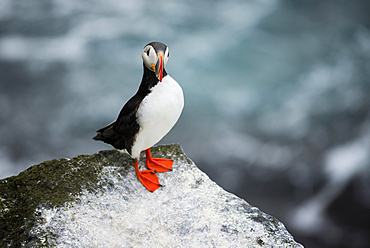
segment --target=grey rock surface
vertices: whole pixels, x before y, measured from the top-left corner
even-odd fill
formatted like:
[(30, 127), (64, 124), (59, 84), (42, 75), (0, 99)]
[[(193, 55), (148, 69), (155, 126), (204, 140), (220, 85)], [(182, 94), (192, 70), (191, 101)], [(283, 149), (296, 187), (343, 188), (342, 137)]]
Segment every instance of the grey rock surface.
[[(40, 246), (75, 247), (304, 247), (295, 241), (280, 221), (252, 206), (245, 201), (226, 191), (210, 180), (182, 151), (179, 145), (169, 145), (152, 148), (153, 156), (171, 158), (175, 160), (172, 172), (158, 173), (159, 181), (165, 186), (152, 193), (148, 192), (137, 179), (129, 157), (115, 150), (103, 151), (93, 155), (85, 155), (70, 159), (53, 160), (34, 166), (17, 176), (0, 181), (0, 191), (1, 195), (0, 215), (1, 221), (15, 222), (5, 231), (1, 232), (2, 244), (11, 245), (21, 244), (26, 247)], [(26, 192), (18, 192), (17, 199), (8, 191), (12, 188), (17, 188)], [(23, 212), (17, 214), (23, 221), (17, 221), (12, 219), (18, 210)], [(18, 205), (23, 201), (28, 207), (28, 211)], [(51, 169), (58, 169), (54, 176)], [(30, 197), (37, 200), (28, 201)], [(16, 187), (17, 183), (24, 186)], [(36, 196), (31, 195), (34, 190)], [(22, 228), (16, 226), (22, 224)]]

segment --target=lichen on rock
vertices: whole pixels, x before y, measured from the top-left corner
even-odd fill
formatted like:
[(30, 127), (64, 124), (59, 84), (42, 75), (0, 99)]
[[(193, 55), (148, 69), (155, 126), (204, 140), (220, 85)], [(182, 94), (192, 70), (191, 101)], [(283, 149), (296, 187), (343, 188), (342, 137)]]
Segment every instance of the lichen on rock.
[(31, 167), (17, 176), (0, 180), (0, 205), (1, 245), (32, 247), (36, 246), (79, 247), (85, 246), (104, 247), (257, 247), (261, 246), (284, 247), (301, 247), (288, 232), (282, 223), (273, 217), (262, 212), (236, 196), (225, 191), (209, 179), (182, 151), (180, 145), (166, 145), (152, 148), (153, 157), (166, 157), (175, 160), (172, 172), (158, 173), (159, 181), (166, 186), (152, 193), (148, 192), (137, 179), (129, 156), (116, 150), (102, 151), (92, 155), (81, 155), (71, 159), (52, 160)]

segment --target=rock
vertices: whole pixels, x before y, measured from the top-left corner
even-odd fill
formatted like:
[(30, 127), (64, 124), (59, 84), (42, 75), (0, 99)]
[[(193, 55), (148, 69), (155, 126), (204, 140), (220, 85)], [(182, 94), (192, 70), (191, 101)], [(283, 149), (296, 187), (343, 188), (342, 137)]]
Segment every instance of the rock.
[(16, 176), (0, 180), (0, 207), (1, 247), (8, 246), (40, 247), (44, 246), (73, 247), (264, 247), (304, 247), (295, 241), (281, 222), (232, 194), (225, 191), (209, 179), (182, 151), (179, 145), (167, 145), (152, 148), (153, 156), (171, 158), (175, 160), (173, 171), (158, 174), (160, 182), (166, 186), (152, 193), (148, 192), (137, 179), (129, 156), (116, 150), (101, 151), (92, 155), (81, 155), (71, 159), (52, 160), (33, 166)]

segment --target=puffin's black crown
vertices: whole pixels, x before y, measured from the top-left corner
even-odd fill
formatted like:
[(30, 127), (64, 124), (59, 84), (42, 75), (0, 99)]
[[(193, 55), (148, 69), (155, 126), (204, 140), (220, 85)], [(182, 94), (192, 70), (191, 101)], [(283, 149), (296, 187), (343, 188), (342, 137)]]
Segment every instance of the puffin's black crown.
[(146, 46), (150, 45), (154, 48), (156, 52), (163, 51), (163, 53), (166, 49), (168, 47), (164, 44), (160, 42), (151, 42), (146, 45)]

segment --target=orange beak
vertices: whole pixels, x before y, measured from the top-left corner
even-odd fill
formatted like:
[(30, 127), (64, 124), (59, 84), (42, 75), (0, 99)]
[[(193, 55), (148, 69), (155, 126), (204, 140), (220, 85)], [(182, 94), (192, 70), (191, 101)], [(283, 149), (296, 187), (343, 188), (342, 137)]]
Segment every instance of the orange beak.
[(155, 72), (156, 76), (159, 80), (161, 82), (163, 78), (163, 58), (164, 54), (161, 52), (158, 53), (158, 58), (157, 62), (155, 66)]

